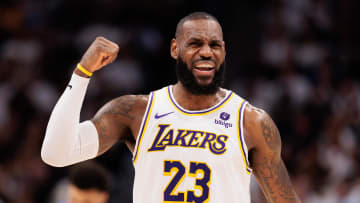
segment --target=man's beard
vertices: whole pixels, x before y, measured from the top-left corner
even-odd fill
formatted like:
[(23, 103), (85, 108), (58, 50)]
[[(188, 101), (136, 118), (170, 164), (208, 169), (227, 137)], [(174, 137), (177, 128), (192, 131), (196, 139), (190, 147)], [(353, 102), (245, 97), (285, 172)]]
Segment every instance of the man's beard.
[(177, 61), (176, 62), (176, 72), (178, 80), (179, 80), (186, 89), (186, 90), (195, 95), (208, 95), (215, 94), (222, 85), (223, 85), (225, 73), (225, 62), (220, 66), (219, 70), (215, 70), (215, 74), (213, 79), (210, 84), (203, 86), (201, 85), (197, 82), (195, 77), (191, 71), (187, 66), (180, 56), (179, 56)]

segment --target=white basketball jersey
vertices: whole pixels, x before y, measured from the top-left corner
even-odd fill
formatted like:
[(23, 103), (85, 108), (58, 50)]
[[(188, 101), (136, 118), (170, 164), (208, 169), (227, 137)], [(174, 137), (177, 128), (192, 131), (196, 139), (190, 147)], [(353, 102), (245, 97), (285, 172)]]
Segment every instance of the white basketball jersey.
[(189, 202), (200, 203), (204, 202), (217, 203), (250, 203), (250, 178), (251, 170), (248, 163), (247, 149), (243, 134), (243, 114), (246, 101), (227, 89), (225, 98), (216, 105), (208, 109), (197, 111), (190, 111), (183, 108), (176, 102), (172, 93), (172, 85), (150, 93), (147, 108), (141, 125), (134, 152), (133, 160), (135, 171), (133, 198), (134, 203)]

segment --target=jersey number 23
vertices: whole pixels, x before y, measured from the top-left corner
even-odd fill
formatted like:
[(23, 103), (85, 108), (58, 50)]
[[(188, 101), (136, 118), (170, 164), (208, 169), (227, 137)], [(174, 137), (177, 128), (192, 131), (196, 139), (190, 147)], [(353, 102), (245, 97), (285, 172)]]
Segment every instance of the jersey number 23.
[[(190, 202), (201, 203), (208, 201), (209, 195), (209, 188), (211, 172), (210, 168), (208, 167), (206, 163), (198, 162), (190, 162), (188, 174), (186, 174), (190, 177), (195, 177), (195, 184), (194, 188), (201, 191), (201, 195), (196, 195), (195, 191), (191, 190), (185, 191), (187, 192), (186, 197), (186, 202)], [(184, 179), (186, 171), (186, 167), (184, 165), (181, 161), (165, 160), (164, 163), (164, 172), (163, 170), (165, 176), (171, 176), (174, 171), (177, 171), (167, 186), (164, 191), (164, 202), (185, 202), (185, 193), (181, 192), (175, 193), (176, 189), (183, 179)], [(196, 178), (198, 173), (202, 174), (202, 178)]]

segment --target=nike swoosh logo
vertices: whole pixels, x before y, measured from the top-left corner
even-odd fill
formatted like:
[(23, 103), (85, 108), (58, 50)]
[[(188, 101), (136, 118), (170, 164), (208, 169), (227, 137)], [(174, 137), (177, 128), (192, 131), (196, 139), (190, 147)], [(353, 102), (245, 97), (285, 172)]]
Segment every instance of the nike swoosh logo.
[(175, 112), (167, 112), (169, 113), (160, 114), (156, 113), (155, 115), (155, 119), (158, 119), (173, 113)]
[(72, 85), (68, 85), (69, 88), (72, 89)]

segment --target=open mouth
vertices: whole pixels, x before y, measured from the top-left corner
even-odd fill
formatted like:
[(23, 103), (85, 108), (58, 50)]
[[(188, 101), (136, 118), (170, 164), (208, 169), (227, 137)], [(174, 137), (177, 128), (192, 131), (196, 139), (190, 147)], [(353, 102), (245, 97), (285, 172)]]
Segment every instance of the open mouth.
[(214, 69), (214, 67), (196, 67), (194, 68), (200, 71), (210, 71)]
[(203, 65), (205, 64), (200, 64), (202, 65), (196, 65), (193, 69), (193, 73), (198, 77), (202, 77), (202, 78), (206, 77), (207, 78), (212, 77), (215, 71), (215, 67), (209, 64)]
[(215, 64), (211, 63), (213, 62), (207, 61), (200, 61), (196, 63), (195, 62), (194, 67), (195, 69), (201, 71), (211, 71), (215, 69)]

